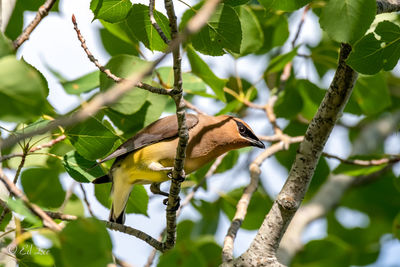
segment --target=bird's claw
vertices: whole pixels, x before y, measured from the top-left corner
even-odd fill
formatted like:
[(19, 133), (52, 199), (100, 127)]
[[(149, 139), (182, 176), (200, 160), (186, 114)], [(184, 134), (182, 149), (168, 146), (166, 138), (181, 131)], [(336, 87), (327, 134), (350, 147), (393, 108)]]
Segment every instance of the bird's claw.
[[(172, 210), (170, 211), (177, 211), (179, 209), (180, 205), (180, 200), (181, 200), (179, 196), (178, 197), (176, 203), (176, 205), (170, 209)], [(168, 205), (168, 198), (165, 198), (163, 201), (164, 206), (165, 205)]]
[(173, 178), (173, 174), (172, 171), (167, 173), (168, 178), (172, 180), (173, 179), (177, 181), (181, 183), (185, 180), (185, 176), (184, 171), (182, 171), (182, 175), (177, 175), (179, 176), (175, 179)]

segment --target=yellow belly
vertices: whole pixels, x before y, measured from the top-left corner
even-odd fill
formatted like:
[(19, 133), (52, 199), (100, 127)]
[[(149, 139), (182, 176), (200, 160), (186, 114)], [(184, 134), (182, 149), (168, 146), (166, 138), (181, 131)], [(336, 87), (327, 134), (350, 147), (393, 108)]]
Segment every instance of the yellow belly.
[[(169, 141), (161, 142), (147, 146), (135, 152), (128, 155), (121, 163), (120, 167), (116, 167), (113, 171), (113, 176), (115, 180), (121, 180), (125, 183), (134, 184), (149, 184), (155, 182), (163, 182), (168, 180), (168, 171), (156, 171), (149, 169), (149, 165), (154, 162), (159, 163), (165, 167), (173, 167), (177, 144), (177, 139)], [(205, 158), (192, 158), (188, 154), (184, 166), (185, 173), (188, 174), (196, 170), (208, 162)]]

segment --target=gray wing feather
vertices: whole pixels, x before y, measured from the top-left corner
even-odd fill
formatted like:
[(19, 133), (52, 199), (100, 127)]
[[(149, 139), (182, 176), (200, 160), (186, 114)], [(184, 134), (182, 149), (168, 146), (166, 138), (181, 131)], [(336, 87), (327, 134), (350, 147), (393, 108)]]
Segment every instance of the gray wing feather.
[[(122, 156), (139, 149), (144, 147), (167, 139), (176, 138), (178, 135), (178, 127), (176, 115), (171, 115), (156, 121), (146, 127), (139, 132), (133, 137), (129, 139), (124, 143), (120, 146), (112, 153), (105, 158), (99, 161), (98, 163), (102, 163), (109, 160)], [(186, 124), (189, 129), (193, 128), (197, 124), (199, 120), (197, 116), (193, 114), (187, 114), (186, 119)]]

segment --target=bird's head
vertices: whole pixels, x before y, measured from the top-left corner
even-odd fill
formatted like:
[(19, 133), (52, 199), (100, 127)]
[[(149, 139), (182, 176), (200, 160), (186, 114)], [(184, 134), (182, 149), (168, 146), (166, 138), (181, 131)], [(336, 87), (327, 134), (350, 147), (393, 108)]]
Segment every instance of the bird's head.
[(232, 117), (232, 118), (235, 123), (237, 133), (239, 138), (244, 139), (245, 142), (248, 142), (248, 145), (253, 146), (255, 146), (261, 148), (265, 148), (265, 146), (259, 139), (255, 134), (248, 124), (246, 123), (242, 120), (238, 118)]

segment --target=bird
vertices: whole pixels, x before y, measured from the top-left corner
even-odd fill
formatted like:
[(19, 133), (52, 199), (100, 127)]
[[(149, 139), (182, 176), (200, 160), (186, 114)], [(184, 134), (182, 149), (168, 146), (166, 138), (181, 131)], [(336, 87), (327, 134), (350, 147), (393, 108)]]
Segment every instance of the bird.
[[(160, 190), (160, 183), (167, 181), (171, 178), (178, 141), (178, 124), (176, 115), (169, 115), (150, 124), (120, 146), (108, 156), (100, 160), (98, 164), (115, 159), (108, 174), (95, 179), (92, 183), (97, 184), (112, 182), (111, 196), (112, 202), (110, 212), (109, 221), (121, 224), (125, 223), (125, 208), (134, 184), (151, 184), (150, 188), (153, 193), (169, 196)], [(186, 151), (186, 156), (184, 164), (184, 173), (188, 174), (200, 168), (228, 151), (249, 146), (265, 148), (264, 144), (259, 140), (249, 125), (240, 119), (229, 115), (212, 116), (201, 114), (186, 114), (186, 124), (189, 136)]]

